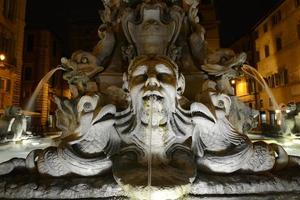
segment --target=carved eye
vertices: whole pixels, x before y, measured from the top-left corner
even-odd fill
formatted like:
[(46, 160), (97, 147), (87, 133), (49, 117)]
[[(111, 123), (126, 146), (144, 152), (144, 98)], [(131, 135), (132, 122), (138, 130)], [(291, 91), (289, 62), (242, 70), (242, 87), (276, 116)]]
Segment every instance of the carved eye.
[(83, 109), (85, 112), (89, 112), (93, 110), (93, 107), (91, 103), (90, 102), (86, 102), (85, 104), (84, 102)]
[(220, 100), (218, 102), (218, 107), (223, 108), (224, 106), (224, 101)]
[(79, 113), (82, 112), (90, 112), (94, 110), (97, 106), (98, 100), (99, 100), (99, 96), (95, 95), (93, 96), (85, 96), (81, 97), (81, 98), (78, 103), (77, 108), (77, 109)]
[(148, 77), (147, 74), (140, 74), (142, 75), (138, 75), (134, 77), (133, 76), (134, 82), (138, 82), (138, 83), (146, 81)]
[(81, 59), (81, 63), (86, 64), (88, 63), (88, 58), (86, 57), (82, 57)]
[(166, 80), (167, 80), (172, 76), (170, 74), (164, 73), (160, 73), (157, 75), (157, 79), (159, 80), (163, 80), (161, 81)]

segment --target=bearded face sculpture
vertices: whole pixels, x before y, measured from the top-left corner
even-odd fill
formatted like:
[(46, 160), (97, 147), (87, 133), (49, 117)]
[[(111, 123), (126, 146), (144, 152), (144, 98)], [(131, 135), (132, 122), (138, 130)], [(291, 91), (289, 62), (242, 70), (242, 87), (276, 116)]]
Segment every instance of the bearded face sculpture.
[(151, 122), (151, 125), (155, 127), (160, 126), (165, 126), (170, 118), (170, 114), (175, 112), (177, 101), (177, 97), (182, 94), (184, 87), (184, 79), (181, 74), (179, 77), (177, 65), (168, 59), (161, 57), (155, 57), (151, 59), (148, 57), (142, 57), (132, 62), (129, 68), (128, 82), (125, 82), (126, 87), (130, 93), (130, 96), (134, 112), (137, 116), (138, 124), (147, 125)]

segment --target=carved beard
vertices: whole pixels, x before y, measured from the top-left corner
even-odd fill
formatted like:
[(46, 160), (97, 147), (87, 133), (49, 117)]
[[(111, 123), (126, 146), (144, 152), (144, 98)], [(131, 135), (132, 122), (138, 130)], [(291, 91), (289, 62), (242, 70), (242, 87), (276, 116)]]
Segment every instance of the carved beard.
[(168, 106), (165, 103), (165, 99), (162, 97), (154, 95), (149, 95), (151, 96), (144, 97), (143, 100), (143, 104), (140, 109), (140, 112), (139, 112), (141, 116), (139, 116), (141, 120), (142, 124), (146, 125), (147, 127), (150, 123), (153, 127), (157, 127), (162, 125), (166, 125), (166, 124), (168, 120), (168, 113), (170, 113), (171, 112), (167, 110)]

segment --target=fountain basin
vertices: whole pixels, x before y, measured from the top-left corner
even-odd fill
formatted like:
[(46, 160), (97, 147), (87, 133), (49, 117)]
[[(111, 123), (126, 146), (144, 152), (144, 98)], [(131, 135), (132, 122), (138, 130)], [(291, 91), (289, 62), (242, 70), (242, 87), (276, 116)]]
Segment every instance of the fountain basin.
[[(186, 199), (230, 199), (281, 199), (284, 197), (287, 199), (299, 199), (300, 189), (300, 172), (299, 168), (292, 168), (281, 172), (272, 174), (268, 173), (260, 174), (242, 174), (218, 175), (207, 174), (199, 172), (199, 175), (191, 186), (189, 194), (186, 197)], [(20, 172), (0, 177), (0, 199), (30, 199), (34, 198), (43, 199), (78, 199), (87, 198), (110, 199), (127, 199), (126, 194), (121, 187), (116, 183), (111, 175), (92, 177), (76, 177), (54, 178), (29, 175), (24, 176), (25, 172)]]
[(121, 187), (125, 192), (126, 196), (130, 198), (130, 199), (147, 200), (175, 200), (181, 198), (182, 198), (188, 194), (190, 190), (191, 186), (190, 184), (186, 185), (176, 186), (171, 187), (167, 187), (157, 186), (159, 187), (152, 186), (149, 188), (148, 186), (144, 187), (140, 186), (139, 187), (135, 187), (130, 185), (122, 185)]

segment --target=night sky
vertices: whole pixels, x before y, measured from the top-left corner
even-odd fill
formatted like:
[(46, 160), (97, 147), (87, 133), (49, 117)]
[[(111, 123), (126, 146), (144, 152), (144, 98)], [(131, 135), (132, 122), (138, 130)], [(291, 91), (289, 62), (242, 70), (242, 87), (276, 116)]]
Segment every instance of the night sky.
[(262, 17), (271, 9), (282, 0), (216, 0), (216, 6), (218, 17), (220, 23), (221, 45), (222, 46), (227, 48), (230, 44), (253, 28), (259, 20)]
[[(49, 28), (63, 38), (65, 37), (64, 33), (66, 32), (65, 28), (65, 24), (69, 22), (75, 23), (78, 21), (88, 21), (98, 23), (100, 24), (100, 19), (97, 11), (104, 6), (101, 5), (101, 0), (35, 0), (27, 0), (27, 7), (26, 22), (28, 26), (39, 26)], [(217, 15), (220, 23), (221, 45), (223, 47), (227, 47), (234, 41), (251, 29), (264, 14), (281, 0), (215, 0), (216, 2)]]

